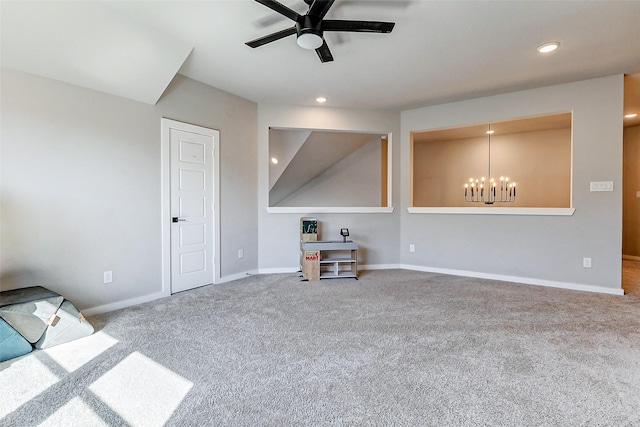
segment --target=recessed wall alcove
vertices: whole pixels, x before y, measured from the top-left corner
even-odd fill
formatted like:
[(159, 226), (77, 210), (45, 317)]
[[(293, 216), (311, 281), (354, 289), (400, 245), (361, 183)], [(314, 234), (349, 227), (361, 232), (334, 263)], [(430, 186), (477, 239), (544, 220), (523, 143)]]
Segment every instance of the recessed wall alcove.
[[(502, 208), (530, 208), (529, 212), (545, 212), (540, 209), (557, 209), (571, 209), (572, 120), (572, 113), (565, 112), (540, 116), (497, 121), (450, 128), (424, 130), (411, 132), (410, 209), (433, 208), (480, 208), (502, 213), (509, 212)], [(493, 204), (472, 203), (465, 200), (464, 185), (472, 178), (489, 180), (489, 162), (492, 176), (499, 185), (499, 177), (507, 177), (517, 185), (517, 196), (514, 201), (507, 203), (497, 202)], [(490, 137), (490, 155), (488, 128), (495, 132)]]
[(386, 133), (284, 128), (271, 127), (269, 131), (269, 212), (287, 212), (301, 208), (323, 208), (329, 211), (340, 209), (358, 209), (366, 211), (383, 208), (391, 208), (390, 175), (391, 135)]

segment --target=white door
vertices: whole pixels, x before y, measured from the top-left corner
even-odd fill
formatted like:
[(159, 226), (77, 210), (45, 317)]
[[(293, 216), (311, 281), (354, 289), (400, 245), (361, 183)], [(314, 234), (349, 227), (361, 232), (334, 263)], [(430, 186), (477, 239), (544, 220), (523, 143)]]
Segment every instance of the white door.
[(178, 292), (213, 283), (215, 263), (214, 244), (215, 237), (214, 222), (214, 134), (209, 129), (207, 134), (171, 128), (169, 136), (170, 148), (170, 172), (171, 270), (171, 293)]

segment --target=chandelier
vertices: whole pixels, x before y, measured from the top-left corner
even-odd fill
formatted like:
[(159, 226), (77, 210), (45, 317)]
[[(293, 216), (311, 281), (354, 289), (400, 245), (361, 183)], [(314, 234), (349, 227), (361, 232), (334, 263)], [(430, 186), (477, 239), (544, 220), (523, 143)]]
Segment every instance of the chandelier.
[(491, 177), (491, 136), (494, 132), (489, 123), (489, 129), (486, 133), (488, 134), (488, 182), (484, 176), (478, 179), (470, 178), (469, 182), (464, 185), (464, 197), (466, 202), (479, 203), (483, 203), (489, 205), (496, 203), (507, 203), (514, 202), (516, 197), (516, 182), (510, 182), (510, 178), (502, 176), (499, 179), (499, 187), (495, 179)]

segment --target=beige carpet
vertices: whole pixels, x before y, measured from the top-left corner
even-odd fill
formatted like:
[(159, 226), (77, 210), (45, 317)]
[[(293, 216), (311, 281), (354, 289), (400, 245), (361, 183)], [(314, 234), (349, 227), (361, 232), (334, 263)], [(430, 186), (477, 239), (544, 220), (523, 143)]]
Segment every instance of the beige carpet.
[(623, 259), (622, 264), (622, 287), (626, 294), (631, 294), (640, 297), (640, 261), (634, 260)]
[(0, 364), (0, 424), (10, 426), (55, 425), (225, 426), (294, 425), (567, 426), (640, 426), (640, 298), (633, 295), (614, 296), (400, 270), (362, 272), (361, 278), (302, 283), (296, 275), (258, 275), (222, 285), (204, 287), (167, 298), (89, 319), (99, 331), (91, 337)]

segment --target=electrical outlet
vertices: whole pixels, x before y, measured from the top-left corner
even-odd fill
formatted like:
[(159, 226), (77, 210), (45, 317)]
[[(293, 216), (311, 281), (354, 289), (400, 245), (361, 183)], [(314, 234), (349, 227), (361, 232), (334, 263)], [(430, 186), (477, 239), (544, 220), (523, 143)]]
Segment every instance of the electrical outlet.
[(238, 258), (241, 259), (245, 256), (244, 255), (243, 249), (239, 249), (238, 252)]
[(591, 258), (583, 258), (583, 267), (587, 268), (591, 268), (592, 264), (592, 262)]
[(411, 252), (415, 252), (415, 246), (414, 244), (410, 244), (409, 247), (409, 251)]
[(105, 271), (103, 274), (104, 282), (105, 284), (110, 283), (112, 283), (112, 271)]

